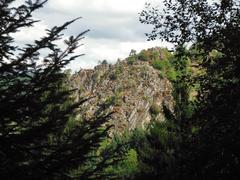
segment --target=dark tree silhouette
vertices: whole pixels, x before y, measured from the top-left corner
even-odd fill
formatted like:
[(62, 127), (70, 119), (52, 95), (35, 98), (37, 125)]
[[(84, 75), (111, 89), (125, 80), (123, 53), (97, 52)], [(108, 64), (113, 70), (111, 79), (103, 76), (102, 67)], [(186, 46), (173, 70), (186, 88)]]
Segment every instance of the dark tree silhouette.
[[(145, 10), (143, 10), (140, 16), (140, 21), (143, 23), (154, 25), (152, 32), (147, 35), (150, 41), (159, 38), (175, 44), (177, 51), (188, 44), (193, 44), (191, 47), (197, 49), (195, 57), (199, 56), (202, 58), (197, 68), (204, 72), (196, 81), (200, 86), (196, 103), (198, 108), (190, 121), (182, 123), (190, 125), (195, 129), (195, 134), (188, 134), (192, 139), (188, 145), (195, 148), (187, 150), (190, 152), (185, 152), (186, 155), (192, 155), (181, 165), (185, 168), (182, 172), (187, 179), (239, 179), (240, 153), (239, 155), (240, 129), (239, 131), (240, 124), (239, 120), (240, 114), (240, 79), (239, 75), (240, 65), (240, 53), (239, 49), (240, 45), (240, 3), (236, 0), (226, 0), (210, 2), (206, 0), (164, 0), (165, 8), (163, 12), (158, 8), (148, 4)], [(214, 51), (219, 54), (215, 56), (211, 55)]]
[[(76, 36), (72, 36), (64, 41), (65, 45), (65, 49), (60, 49), (55, 41), (62, 39), (62, 31), (78, 19), (67, 22), (60, 26), (55, 26), (51, 30), (47, 30), (47, 35), (39, 40), (35, 40), (33, 44), (28, 44), (24, 47), (20, 48), (14, 45), (14, 39), (12, 35), (18, 31), (23, 27), (28, 27), (33, 26), (36, 21), (32, 19), (32, 13), (43, 6), (47, 2), (38, 0), (34, 1), (29, 0), (24, 4), (18, 7), (14, 7), (10, 4), (15, 0), (1, 0), (0, 3), (0, 104), (0, 175), (1, 179), (68, 179), (72, 178), (87, 179), (96, 177), (103, 168), (107, 167), (109, 156), (114, 157), (113, 152), (109, 150), (102, 156), (101, 161), (96, 162), (90, 171), (80, 173), (76, 170), (95, 157), (90, 155), (92, 151), (96, 150), (107, 134), (109, 127), (104, 125), (112, 115), (102, 108), (101, 112), (90, 120), (78, 118), (77, 113), (77, 108), (85, 102), (88, 98), (84, 99), (79, 102), (75, 102), (72, 91), (66, 85), (66, 75), (61, 71), (68, 63), (82, 55), (75, 55), (74, 51), (80, 46), (79, 42), (88, 30), (83, 32)], [(39, 53), (43, 49), (49, 53), (44, 56)]]

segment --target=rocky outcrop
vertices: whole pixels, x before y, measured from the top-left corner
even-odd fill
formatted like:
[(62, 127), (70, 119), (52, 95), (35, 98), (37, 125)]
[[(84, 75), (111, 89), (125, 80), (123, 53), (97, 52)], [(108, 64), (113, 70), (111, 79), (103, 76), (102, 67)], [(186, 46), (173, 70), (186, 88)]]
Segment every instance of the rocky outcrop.
[(103, 103), (109, 106), (109, 110), (115, 112), (111, 122), (114, 126), (114, 129), (118, 132), (122, 132), (125, 130), (131, 130), (138, 127), (145, 127), (153, 118), (160, 121), (164, 119), (162, 108), (164, 103), (169, 109), (173, 109), (172, 87), (169, 80), (160, 76), (160, 72), (149, 65), (149, 62), (140, 61), (136, 61), (130, 64), (126, 61), (120, 61), (114, 65), (106, 64), (99, 65), (90, 70), (81, 70), (72, 77), (71, 84), (73, 87), (78, 89), (77, 98), (93, 96), (94, 98), (91, 99), (85, 104), (84, 109), (81, 113), (85, 116), (88, 117), (94, 116), (98, 106)]

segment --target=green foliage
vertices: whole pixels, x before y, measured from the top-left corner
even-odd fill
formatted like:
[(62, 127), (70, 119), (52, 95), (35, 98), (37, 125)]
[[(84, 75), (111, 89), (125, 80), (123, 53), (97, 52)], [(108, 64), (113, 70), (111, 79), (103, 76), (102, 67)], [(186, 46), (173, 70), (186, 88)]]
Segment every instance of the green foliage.
[(142, 50), (138, 55), (138, 59), (142, 61), (149, 61), (149, 57), (148, 52), (147, 50)]
[(145, 133), (140, 136), (133, 138), (135, 146), (136, 151), (138, 155), (139, 171), (137, 171), (128, 179), (147, 179), (145, 178), (159, 179), (161, 176), (161, 179), (171, 179), (175, 175), (174, 168), (175, 156), (176, 150), (178, 146), (177, 144), (178, 140), (177, 139), (176, 130), (173, 124), (169, 122), (154, 122)]
[[(239, 68), (240, 24), (240, 8), (238, 0), (212, 2), (206, 1), (188, 0), (184, 1), (178, 0), (166, 1), (165, 4), (164, 14), (157, 8), (153, 8), (149, 3), (144, 11), (142, 11), (140, 19), (142, 23), (150, 24), (154, 26), (152, 32), (147, 35), (150, 41), (159, 38), (175, 44), (177, 53), (173, 62), (177, 75), (174, 85), (174, 95), (176, 100), (175, 121), (178, 125), (181, 139), (180, 143), (179, 156), (177, 160), (181, 169), (178, 179), (227, 179), (231, 178), (236, 179), (240, 178), (239, 167), (240, 157), (238, 152), (239, 140), (239, 130), (235, 127), (239, 127), (239, 109), (240, 105), (239, 90), (240, 86)], [(194, 82), (198, 90), (195, 105), (189, 101), (192, 82)], [(187, 67), (189, 56), (192, 60), (193, 64), (200, 73), (195, 73), (195, 79), (190, 79), (191, 69)], [(194, 45), (186, 52), (184, 46), (190, 43)], [(150, 173), (148, 177), (152, 177)]]
[(178, 74), (176, 70), (172, 68), (173, 69), (169, 69), (166, 73), (166, 76), (169, 80), (174, 81), (177, 79)]
[(129, 57), (127, 58), (127, 62), (129, 65), (133, 65), (136, 60), (136, 57), (134, 56)]
[(175, 81), (178, 75), (178, 73), (175, 69), (175, 68), (174, 64), (170, 61), (175, 58), (171, 57), (171, 59), (163, 60), (156, 60), (152, 61), (151, 65), (156, 69), (160, 71), (160, 74), (162, 78), (164, 77), (168, 78), (168, 79), (173, 81), (174, 79)]
[(111, 75), (110, 73), (109, 77), (111, 80), (115, 80), (119, 78), (123, 71), (123, 66), (121, 64), (117, 64), (115, 70), (116, 71), (111, 72)]
[(124, 70), (122, 65), (117, 65), (116, 67), (115, 74), (120, 75)]
[(105, 100), (105, 105), (109, 107), (110, 106), (121, 106), (122, 102), (122, 94), (117, 92), (116, 91), (115, 95), (114, 95), (110, 97)]
[(159, 53), (157, 51), (153, 51), (150, 53), (150, 57), (151, 61), (155, 61), (160, 60), (159, 57)]
[[(154, 67), (156, 69), (160, 71), (160, 75), (162, 79), (163, 78), (165, 77), (172, 81), (176, 79), (177, 78), (177, 74), (174, 68), (174, 65), (170, 62), (172, 61), (170, 60), (174, 58), (172, 54), (169, 52), (167, 48), (152, 48), (147, 50), (143, 50), (138, 54), (136, 54), (136, 51), (133, 51), (129, 57), (127, 59), (127, 63), (131, 65), (138, 60), (141, 61), (146, 61), (150, 62), (150, 65)], [(144, 78), (144, 72), (143, 72), (141, 74)]]
[(128, 58), (127, 59), (127, 63), (130, 65), (134, 64), (134, 63), (137, 59), (136, 50), (134, 50), (132, 49), (130, 53)]
[(172, 56), (172, 55), (168, 50), (167, 48), (153, 48), (146, 50), (142, 50), (138, 55), (137, 53), (137, 58), (142, 61), (147, 61), (151, 62), (154, 61), (169, 60)]
[[(103, 149), (112, 149), (117, 155), (118, 153), (118, 159), (111, 159), (114, 160), (110, 167), (109, 165), (105, 170), (105, 174), (109, 174), (112, 175), (104, 178), (108, 179), (127, 179), (131, 178), (134, 174), (138, 172), (139, 169), (138, 164), (138, 157), (137, 152), (133, 149), (132, 142), (135, 142), (132, 137), (137, 133), (131, 133), (127, 131), (122, 134), (114, 134), (112, 138), (107, 141), (104, 142)], [(139, 138), (134, 138), (137, 139)]]
[(130, 178), (139, 171), (138, 162), (138, 157), (137, 152), (133, 149), (131, 149), (127, 151), (124, 158), (120, 161), (112, 166), (112, 167), (107, 169), (107, 172), (110, 174), (114, 174), (117, 179), (128, 179)]
[(138, 157), (137, 153), (134, 149), (130, 149), (128, 152), (126, 157), (124, 161), (123, 162), (122, 167), (124, 167), (126, 171), (124, 171), (123, 170), (122, 175), (126, 174), (124, 175), (129, 174), (135, 172), (138, 170)]
[[(127, 145), (121, 140), (116, 141), (113, 137), (113, 139), (108, 138), (101, 142), (100, 147), (94, 151), (91, 151), (88, 155), (87, 153), (87, 158), (84, 164), (80, 165), (79, 168), (74, 171), (72, 171), (72, 176), (73, 178), (88, 179), (103, 179), (101, 180), (110, 179), (115, 179), (120, 176), (120, 174), (116, 168), (120, 164), (125, 161), (128, 152)], [(104, 128), (101, 130), (104, 131)]]
[(163, 70), (164, 66), (166, 63), (165, 61), (155, 60), (157, 61), (153, 61), (152, 64), (152, 65), (155, 69), (162, 70)]
[(161, 111), (160, 107), (156, 104), (153, 104), (151, 105), (149, 110), (152, 116), (157, 116)]

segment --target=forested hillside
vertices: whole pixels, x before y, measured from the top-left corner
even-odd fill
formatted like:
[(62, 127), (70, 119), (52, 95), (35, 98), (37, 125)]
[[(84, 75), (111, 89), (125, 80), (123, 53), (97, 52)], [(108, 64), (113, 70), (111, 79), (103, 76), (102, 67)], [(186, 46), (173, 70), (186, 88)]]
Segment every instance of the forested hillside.
[(88, 30), (83, 30), (74, 36), (64, 36), (65, 30), (80, 18), (75, 19), (54, 27), (46, 31), (46, 35), (30, 44), (17, 46), (13, 35), (23, 27), (28, 28), (35, 25), (36, 21), (31, 15), (37, 10), (43, 7), (48, 1), (30, 0), (21, 5), (13, 4), (14, 0), (0, 0), (0, 7), (0, 169), (0, 179), (20, 180), (73, 179), (85, 180), (89, 179), (170, 180), (177, 180), (184, 179), (199, 180), (214, 179), (219, 180), (240, 179), (240, 173), (240, 70), (240, 4), (238, 0), (222, 0), (216, 1), (198, 0), (165, 0), (159, 7), (148, 3), (139, 15), (140, 22), (149, 25), (153, 28), (151, 32), (146, 34), (149, 41), (160, 39), (173, 44), (174, 48), (170, 49), (160, 47), (155, 47), (137, 52), (132, 49), (128, 57), (111, 64), (104, 60), (93, 69), (82, 69), (72, 75), (66, 68), (69, 63), (81, 57), (76, 52)]

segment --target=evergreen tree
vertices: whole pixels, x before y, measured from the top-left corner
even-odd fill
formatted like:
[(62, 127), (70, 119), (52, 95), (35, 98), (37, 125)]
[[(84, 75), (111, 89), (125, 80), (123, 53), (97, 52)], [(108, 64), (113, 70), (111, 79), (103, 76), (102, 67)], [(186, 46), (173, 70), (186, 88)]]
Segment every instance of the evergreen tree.
[(136, 140), (139, 142), (135, 143), (139, 165), (139, 171), (133, 175), (132, 179), (142, 179), (142, 180), (150, 178), (153, 179), (160, 179), (167, 180), (174, 179), (176, 175), (175, 166), (176, 165), (175, 160), (178, 139), (176, 127), (173, 123), (169, 121), (164, 122), (154, 122), (146, 133), (142, 138)]
[[(95, 164), (91, 171), (78, 173), (76, 170), (85, 165), (87, 161), (95, 158), (94, 156), (90, 156), (92, 151), (97, 150), (105, 136), (106, 137), (109, 126), (103, 126), (111, 116), (111, 112), (110, 114), (100, 107), (101, 111), (94, 117), (90, 120), (82, 119), (77, 116), (77, 108), (85, 102), (88, 98), (84, 99), (79, 102), (75, 102), (72, 92), (67, 86), (65, 82), (67, 77), (61, 70), (70, 62), (80, 56), (73, 54), (83, 36), (88, 30), (83, 32), (76, 36), (72, 36), (65, 40), (65, 49), (60, 49), (55, 41), (62, 39), (62, 31), (78, 19), (67, 22), (60, 26), (56, 26), (47, 31), (47, 35), (39, 40), (35, 40), (33, 44), (29, 44), (22, 48), (15, 47), (13, 35), (23, 27), (31, 27), (36, 21), (32, 19), (32, 13), (43, 6), (46, 1), (28, 1), (24, 4), (17, 7), (12, 6), (13, 0), (0, 0), (0, 19), (1, 23), (0, 27), (0, 175), (1, 179), (69, 179), (73, 178), (84, 179), (94, 178), (101, 170), (107, 166), (106, 160), (112, 155), (109, 150), (101, 160)], [(48, 52), (46, 56), (39, 54), (42, 49)]]

